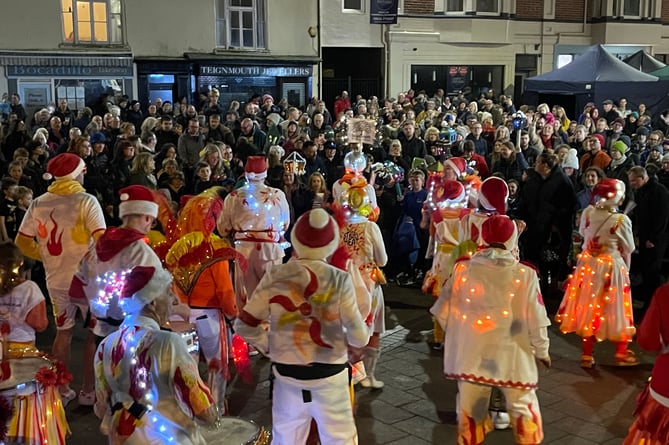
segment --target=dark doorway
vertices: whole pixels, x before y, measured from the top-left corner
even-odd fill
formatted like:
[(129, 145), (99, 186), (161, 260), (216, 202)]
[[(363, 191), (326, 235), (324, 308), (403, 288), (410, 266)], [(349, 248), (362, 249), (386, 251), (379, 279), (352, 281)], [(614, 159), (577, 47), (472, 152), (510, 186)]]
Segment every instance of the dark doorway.
[(360, 95), (367, 100), (371, 96), (376, 96), (382, 99), (384, 95), (383, 82), (383, 48), (352, 48), (326, 47), (321, 50), (323, 55), (322, 72), (322, 98), (325, 102), (328, 109), (332, 111), (336, 97), (344, 90), (348, 91), (352, 102), (354, 102), (356, 96)]

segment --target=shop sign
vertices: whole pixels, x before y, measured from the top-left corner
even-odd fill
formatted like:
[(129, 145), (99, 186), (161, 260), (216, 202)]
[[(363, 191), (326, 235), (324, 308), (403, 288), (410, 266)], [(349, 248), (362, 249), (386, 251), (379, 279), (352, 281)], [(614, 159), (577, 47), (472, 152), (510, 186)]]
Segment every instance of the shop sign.
[(311, 66), (306, 66), (294, 67), (288, 66), (284, 67), (274, 66), (245, 66), (239, 65), (229, 66), (221, 65), (217, 66), (209, 65), (200, 66), (200, 75), (240, 76), (260, 76), (283, 77), (308, 77), (312, 75), (313, 69)]
[(95, 66), (41, 66), (19, 65), (11, 65), (6, 67), (8, 77), (133, 77), (133, 72), (132, 67), (117, 67)]

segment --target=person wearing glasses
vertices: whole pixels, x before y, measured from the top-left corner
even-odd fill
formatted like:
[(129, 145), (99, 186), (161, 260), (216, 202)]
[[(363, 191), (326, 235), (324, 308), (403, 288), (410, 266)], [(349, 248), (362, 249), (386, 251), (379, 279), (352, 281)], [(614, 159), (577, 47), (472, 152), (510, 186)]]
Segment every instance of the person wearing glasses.
[(580, 162), (580, 171), (585, 171), (588, 167), (595, 166), (605, 171), (611, 162), (611, 158), (605, 151), (601, 150), (605, 143), (604, 135), (595, 133), (586, 140), (584, 144), (586, 151), (581, 157)]
[(646, 165), (650, 156), (652, 151), (655, 150), (659, 152), (660, 156), (663, 154), (662, 142), (664, 141), (664, 134), (658, 130), (653, 130), (648, 136), (647, 141), (648, 143), (645, 149), (640, 155), (640, 165)]

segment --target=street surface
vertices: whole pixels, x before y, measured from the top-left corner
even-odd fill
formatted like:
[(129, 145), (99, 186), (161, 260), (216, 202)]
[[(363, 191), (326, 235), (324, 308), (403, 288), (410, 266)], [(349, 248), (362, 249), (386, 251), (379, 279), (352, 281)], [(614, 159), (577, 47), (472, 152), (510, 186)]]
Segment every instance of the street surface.
[[(428, 311), (433, 299), (412, 288), (401, 288), (389, 283), (385, 288), (387, 333), (382, 337), (382, 351), (377, 376), (385, 382), (385, 388), (377, 391), (357, 389), (357, 421), (360, 445), (392, 445), (455, 444), (455, 403), (456, 383), (442, 378), (442, 352), (432, 350), (426, 342), (431, 336), (432, 323)], [(640, 353), (642, 364), (636, 367), (620, 368), (613, 366), (613, 346), (606, 343), (597, 345), (594, 353), (598, 364), (592, 371), (579, 368), (580, 344), (578, 337), (561, 335), (554, 325), (550, 331), (552, 368), (547, 370), (540, 366), (540, 389), (538, 393), (544, 422), (545, 444), (576, 445), (620, 445), (631, 422), (637, 394), (641, 391), (651, 371), (653, 355)], [(267, 427), (271, 426), (271, 404), (268, 398), (269, 360), (257, 356), (252, 358), (256, 385), (246, 385), (234, 378), (228, 389), (230, 410), (234, 414)], [(66, 408), (72, 434), (68, 444), (103, 444), (106, 438), (98, 432), (99, 422), (89, 407), (80, 407), (75, 400)], [(74, 331), (72, 372), (75, 376), (73, 387), (78, 390), (81, 382), (81, 356), (85, 332), (80, 326)], [(514, 443), (511, 431), (494, 431), (487, 437), (486, 444), (505, 445)], [(49, 351), (55, 328), (52, 322), (48, 330), (38, 336), (38, 347)], [(559, 303), (560, 295), (546, 295), (545, 299), (551, 319)]]

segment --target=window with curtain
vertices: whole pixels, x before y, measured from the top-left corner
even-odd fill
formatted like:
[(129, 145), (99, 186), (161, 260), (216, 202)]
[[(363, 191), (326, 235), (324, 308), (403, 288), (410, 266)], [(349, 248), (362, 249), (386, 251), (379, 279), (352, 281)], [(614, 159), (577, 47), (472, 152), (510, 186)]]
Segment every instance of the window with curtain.
[(253, 50), (266, 48), (265, 31), (266, 0), (216, 0), (216, 32), (217, 46), (223, 48)]
[(64, 41), (70, 43), (98, 44), (103, 45), (123, 43), (122, 15), (121, 10), (121, 0), (61, 0), (63, 35)]

